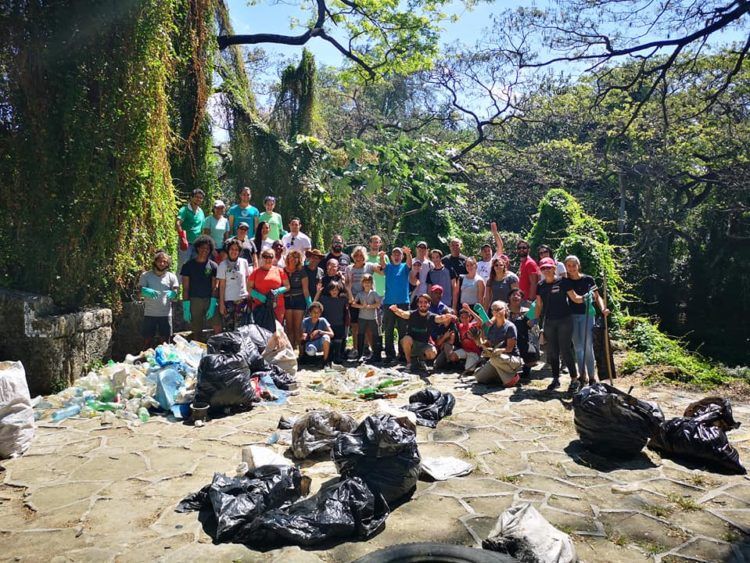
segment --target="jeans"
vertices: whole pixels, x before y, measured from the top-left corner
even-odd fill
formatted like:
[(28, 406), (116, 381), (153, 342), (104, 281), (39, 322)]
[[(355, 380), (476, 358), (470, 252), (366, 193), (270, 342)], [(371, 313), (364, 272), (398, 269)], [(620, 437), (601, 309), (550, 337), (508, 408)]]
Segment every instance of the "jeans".
[(593, 333), (594, 317), (578, 314), (572, 315), (573, 323), (573, 332), (572, 337), (576, 358), (577, 367), (580, 374), (583, 378), (587, 374), (589, 379), (593, 380), (596, 376), (595, 367), (595, 360), (593, 342)]
[[(387, 358), (392, 358), (395, 356), (394, 345), (394, 328), (398, 331), (398, 354), (402, 354), (400, 342), (402, 338), (406, 335), (407, 322), (396, 315), (387, 308), (391, 305), (383, 305), (383, 330), (385, 337), (385, 354)], [(395, 305), (400, 309), (407, 311), (409, 307), (408, 303), (400, 303)]]
[(546, 319), (544, 325), (544, 335), (547, 346), (547, 350), (548, 362), (551, 366), (553, 378), (559, 380), (560, 370), (560, 357), (561, 355), (566, 366), (568, 367), (571, 379), (577, 379), (577, 372), (575, 363), (573, 357), (571, 344), (572, 340), (573, 324), (572, 315), (561, 319)]

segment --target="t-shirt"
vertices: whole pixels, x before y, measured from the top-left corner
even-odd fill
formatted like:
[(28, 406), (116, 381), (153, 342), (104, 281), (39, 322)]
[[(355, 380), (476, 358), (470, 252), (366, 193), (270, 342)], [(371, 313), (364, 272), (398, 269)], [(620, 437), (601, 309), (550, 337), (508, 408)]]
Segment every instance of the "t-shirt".
[(491, 296), (491, 301), (501, 300), (507, 303), (508, 302), (509, 294), (513, 284), (519, 284), (519, 279), (517, 275), (511, 272), (507, 272), (505, 277), (501, 280), (494, 279), (490, 282)]
[[(493, 348), (504, 348), (508, 339), (513, 338), (517, 339), (517, 331), (516, 326), (507, 319), (502, 326), (497, 326), (496, 322), (492, 322), (487, 332), (487, 339)], [(511, 354), (516, 356), (520, 355), (516, 344), (511, 353)]]
[(243, 208), (238, 204), (231, 206), (228, 213), (228, 217), (234, 217), (233, 222), (231, 235), (236, 235), (238, 226), (242, 222), (247, 222), (251, 233), (255, 231), (255, 219), (260, 216), (258, 209), (252, 205)]
[(477, 261), (477, 273), (487, 282), (489, 279), (492, 268), (492, 261), (496, 258), (501, 258), (505, 255), (496, 252), (488, 261)]
[(409, 274), (410, 270), (406, 263), (402, 262), (398, 264), (387, 263), (384, 271), (386, 280), (386, 290), (384, 300), (385, 305), (409, 303)]
[(472, 352), (477, 354), (481, 354), (481, 349), (474, 339), (470, 336), (469, 331), (473, 328), (479, 328), (480, 324), (476, 321), (470, 321), (467, 323), (458, 323), (457, 326), (461, 348), (468, 352)]
[(218, 219), (213, 215), (206, 217), (203, 224), (203, 229), (209, 229), (211, 238), (213, 239), (217, 249), (223, 248), (225, 234), (229, 232), (229, 222), (227, 218), (222, 216), (222, 217)]
[[(374, 278), (374, 289), (382, 298), (385, 294), (386, 286), (386, 279), (384, 275), (377, 274), (373, 276)], [(373, 255), (369, 254), (367, 256), (367, 263), (371, 263), (377, 265), (380, 263), (380, 259), (377, 254)], [(385, 259), (385, 263), (388, 264), (390, 263), (389, 259), (386, 255)]]
[(156, 299), (144, 299), (144, 315), (151, 317), (171, 317), (172, 313), (171, 302), (167, 294), (170, 290), (179, 290), (179, 282), (176, 275), (172, 272), (167, 272), (161, 277), (152, 270), (141, 273), (139, 283), (139, 287), (144, 288), (149, 288), (155, 290), (159, 293)]
[[(304, 295), (302, 280), (306, 278), (306, 274), (304, 269), (300, 268), (295, 270), (291, 272), (284, 270), (289, 280), (290, 284), (290, 290), (284, 295), (291, 296), (300, 296)], [(309, 292), (309, 285), (308, 290)]]
[[(278, 267), (273, 266), (267, 270), (260, 267), (256, 268), (249, 276), (249, 280), (253, 282), (256, 291), (264, 295), (273, 290), (282, 287), (288, 278), (284, 270)], [(254, 298), (254, 304), (258, 305), (261, 303)]]
[(456, 276), (463, 275), (467, 274), (466, 263), (467, 258), (464, 254), (460, 254), (456, 256), (449, 255), (443, 258), (442, 261), (443, 265), (449, 269), (454, 271)]
[(571, 310), (564, 283), (566, 278), (556, 280), (551, 284), (544, 281), (539, 282), (537, 291), (542, 300), (543, 307), (541, 317), (543, 319), (561, 319), (571, 315)]
[(241, 240), (236, 237), (234, 238), (240, 243), (241, 247), (240, 253), (240, 257), (248, 261), (248, 265), (253, 263), (253, 256), (257, 253), (254, 242), (253, 240), (247, 237), (243, 240)]
[(281, 214), (274, 212), (269, 213), (265, 211), (259, 215), (259, 222), (266, 222), (269, 226), (269, 237), (273, 240), (279, 240), (282, 238), (283, 228), (283, 224)]
[(346, 275), (352, 282), (351, 291), (353, 295), (356, 295), (362, 291), (362, 286), (361, 282), (362, 278), (365, 274), (369, 274), (373, 275), (377, 271), (377, 267), (375, 264), (365, 263), (362, 268), (358, 268), (352, 263), (346, 268)]
[(303, 270), (308, 277), (308, 290), (311, 296), (314, 296), (317, 290), (317, 285), (318, 281), (322, 280), (324, 276), (323, 270), (319, 267), (311, 270), (308, 266), (304, 266)]
[(212, 297), (213, 291), (213, 282), (218, 270), (218, 265), (212, 260), (202, 263), (198, 262), (194, 257), (183, 265), (180, 272), (181, 276), (189, 278), (189, 293), (188, 298), (208, 298)]
[(433, 263), (429, 259), (425, 258), (424, 260), (414, 259), (412, 262), (413, 266), (418, 263), (422, 264), (418, 276), (419, 282), (412, 295), (414, 297), (428, 293), (427, 288), (427, 277), (429, 273), (433, 268)]
[[(442, 315), (447, 313), (451, 310), (446, 304), (441, 301), (440, 300), (437, 304), (431, 303), (429, 309), (430, 312), (436, 315)], [(449, 327), (442, 324), (434, 323), (432, 327), (431, 335), (434, 341), (436, 340), (443, 334), (447, 331)]]
[[(595, 280), (590, 275), (582, 275), (579, 279), (575, 280), (568, 278), (563, 278), (561, 281), (561, 285), (566, 293), (571, 289), (578, 295), (583, 296), (592, 288), (596, 286)], [(585, 303), (580, 303), (580, 304), (570, 301), (569, 306), (572, 314), (581, 315), (586, 315), (586, 307)]]
[(323, 275), (321, 279), (322, 287), (321, 295), (329, 295), (328, 286), (331, 282), (337, 282), (340, 284), (344, 284), (344, 277), (342, 273), (338, 272), (333, 276)]
[(308, 236), (299, 231), (296, 235), (292, 233), (288, 233), (281, 238), (282, 242), (286, 250), (297, 250), (303, 253), (304, 256), (305, 251), (312, 248), (311, 240)]
[(435, 322), (436, 315), (428, 311), (426, 315), (421, 315), (418, 310), (410, 310), (410, 316), (408, 322), (408, 333), (416, 342), (428, 343), (429, 341), (433, 326), (438, 323)]
[(194, 212), (190, 205), (191, 204), (186, 204), (179, 210), (178, 217), (181, 221), (181, 225), (186, 234), (188, 242), (191, 243), (201, 234), (205, 217), (203, 210), (199, 207)]
[(320, 266), (325, 271), (327, 271), (327, 264), (330, 259), (337, 259), (339, 264), (338, 268), (340, 272), (344, 273), (349, 265), (351, 264), (351, 259), (349, 255), (342, 253), (336, 257), (332, 252), (328, 252), (325, 256), (321, 261)]
[(540, 269), (539, 269), (537, 264), (532, 258), (528, 257), (527, 259), (522, 261), (521, 264), (519, 274), (519, 287), (523, 292), (524, 296), (528, 299), (530, 295), (531, 283), (530, 276), (534, 274), (541, 275)]
[(443, 288), (443, 294), (441, 300), (444, 303), (448, 306), (452, 306), (452, 280), (457, 277), (453, 271), (444, 266), (439, 269), (434, 268), (429, 273), (427, 277), (427, 285), (430, 286), (436, 284)]
[[(382, 302), (382, 297), (380, 297), (374, 289), (367, 292), (363, 290), (356, 294), (355, 301), (360, 304), (365, 305), (380, 305)], [(377, 309), (371, 309), (359, 308), (359, 318), (365, 320), (375, 320), (377, 317)]]
[(518, 315), (510, 313), (510, 319), (516, 327), (517, 333), (517, 345), (521, 353), (524, 354), (528, 353), (529, 349), (529, 330), (528, 319), (526, 315), (528, 309), (522, 307)]
[(323, 305), (325, 315), (332, 326), (345, 326), (346, 312), (348, 305), (348, 298), (340, 295), (339, 297), (333, 297), (329, 295), (321, 295), (319, 302)]
[(252, 270), (247, 261), (240, 257), (235, 262), (225, 259), (218, 265), (216, 278), (220, 280), (225, 280), (224, 301), (238, 301), (246, 298), (248, 294), (247, 287), (247, 278), (250, 274)]
[(313, 330), (327, 331), (331, 331), (331, 326), (327, 319), (321, 316), (317, 322), (313, 322), (311, 317), (307, 317), (303, 319), (302, 324), (302, 332), (309, 335)]

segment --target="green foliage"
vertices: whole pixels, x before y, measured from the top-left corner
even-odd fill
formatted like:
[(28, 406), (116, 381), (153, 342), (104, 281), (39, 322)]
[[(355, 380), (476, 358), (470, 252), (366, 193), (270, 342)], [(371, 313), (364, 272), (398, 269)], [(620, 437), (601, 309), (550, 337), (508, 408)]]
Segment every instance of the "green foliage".
[(584, 212), (578, 201), (564, 189), (550, 189), (539, 204), (538, 217), (527, 237), (532, 249), (536, 250), (540, 244), (546, 244), (556, 252), (562, 240), (568, 236), (572, 226), (583, 220)]
[(287, 66), (282, 73), (280, 88), (273, 114), (273, 122), (277, 130), (291, 142), (300, 134), (308, 136), (315, 134), (316, 124), (318, 120), (316, 98), (316, 69), (314, 57), (307, 49), (303, 49), (301, 61), (296, 67), (292, 65)]

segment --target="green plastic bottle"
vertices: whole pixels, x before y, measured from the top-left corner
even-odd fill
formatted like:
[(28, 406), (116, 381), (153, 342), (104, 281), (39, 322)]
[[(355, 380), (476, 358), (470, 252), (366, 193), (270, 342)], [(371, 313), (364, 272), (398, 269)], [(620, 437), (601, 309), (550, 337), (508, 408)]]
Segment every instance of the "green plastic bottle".
[(104, 411), (111, 411), (113, 412), (122, 408), (122, 405), (114, 403), (94, 400), (93, 399), (86, 402), (86, 406), (87, 406), (93, 410), (101, 412)]
[(145, 407), (141, 407), (138, 411), (138, 416), (141, 422), (145, 423), (146, 422), (150, 419), (150, 416), (148, 411)]

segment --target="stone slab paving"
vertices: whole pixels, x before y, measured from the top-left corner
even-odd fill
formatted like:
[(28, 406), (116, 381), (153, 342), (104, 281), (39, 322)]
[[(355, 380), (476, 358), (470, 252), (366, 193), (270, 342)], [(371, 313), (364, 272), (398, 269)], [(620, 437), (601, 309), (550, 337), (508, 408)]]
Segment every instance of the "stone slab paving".
[[(455, 412), (433, 429), (418, 427), (418, 441), (422, 456), (452, 455), (476, 464), (475, 472), (466, 477), (444, 482), (420, 482), (413, 498), (393, 511), (383, 532), (367, 542), (345, 542), (325, 550), (302, 550), (294, 546), (261, 553), (243, 545), (214, 545), (194, 513), (178, 514), (173, 511), (180, 498), (210, 482), (213, 472), (232, 472), (241, 460), (241, 446), (265, 443), (281, 415), (296, 416), (311, 408), (333, 408), (362, 418), (373, 404), (312, 391), (305, 387), (283, 407), (259, 407), (250, 412), (213, 420), (201, 428), (157, 417), (138, 427), (101, 425), (99, 420), (71, 419), (55, 424), (41, 423), (31, 450), (22, 458), (0, 462), (0, 559), (16, 561), (188, 561), (209, 559), (221, 561), (348, 562), (375, 549), (405, 542), (435, 541), (478, 546), (503, 510), (521, 502), (532, 502), (549, 521), (573, 537), (582, 562), (643, 562), (750, 561), (750, 480), (743, 476), (724, 476), (679, 465), (650, 452), (625, 463), (612, 463), (581, 450), (563, 394), (543, 392), (547, 382), (541, 378), (513, 391), (465, 385), (452, 375), (431, 375), (432, 384), (457, 396)], [(668, 418), (677, 415), (700, 394), (665, 387), (635, 388), (637, 397), (658, 401)], [(735, 402), (735, 416), (744, 425), (730, 435), (745, 462), (750, 464), (750, 406)], [(300, 466), (313, 480), (312, 492), (337, 474), (332, 462), (305, 460)], [(316, 372), (300, 372), (303, 384), (321, 376)], [(635, 381), (620, 380), (617, 386), (627, 389)], [(408, 392), (392, 403), (405, 404)], [(283, 453), (287, 448), (278, 444), (271, 447)]]

